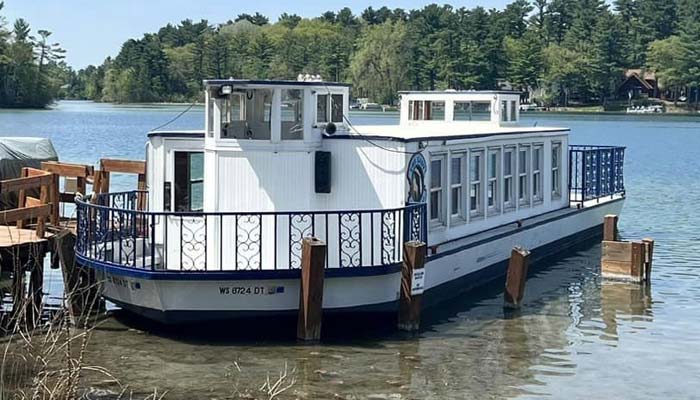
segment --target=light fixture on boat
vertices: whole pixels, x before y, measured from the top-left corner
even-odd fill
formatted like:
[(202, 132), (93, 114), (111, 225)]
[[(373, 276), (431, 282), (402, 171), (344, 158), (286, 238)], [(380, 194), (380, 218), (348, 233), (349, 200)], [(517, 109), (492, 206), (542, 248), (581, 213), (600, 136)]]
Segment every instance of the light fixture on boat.
[(328, 122), (325, 126), (324, 130), (326, 134), (331, 135), (335, 134), (337, 130), (337, 129), (336, 125), (332, 122)]
[(225, 85), (220, 87), (220, 95), (230, 95), (232, 92), (232, 86), (230, 85)]

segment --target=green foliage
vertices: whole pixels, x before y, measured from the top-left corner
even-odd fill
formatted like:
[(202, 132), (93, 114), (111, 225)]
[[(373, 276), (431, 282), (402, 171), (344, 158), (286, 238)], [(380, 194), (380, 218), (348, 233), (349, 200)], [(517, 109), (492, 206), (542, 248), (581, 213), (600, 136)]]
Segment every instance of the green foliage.
[(359, 49), (352, 61), (350, 68), (357, 92), (377, 100), (383, 103), (393, 103), (399, 90), (406, 85), (408, 77), (408, 66), (411, 55), (406, 38), (407, 30), (404, 22), (400, 21), (395, 22), (387, 21), (381, 24), (370, 26), (364, 32), (358, 43)]
[[(63, 83), (70, 79), (67, 66), (61, 61), (64, 57), (65, 51), (56, 43), (49, 43), (51, 32), (44, 30), (37, 30), (38, 38), (33, 36), (28, 22), (20, 18), (14, 22), (12, 30), (8, 30), (5, 18), (0, 15), (0, 107), (26, 107), (41, 108), (46, 106), (59, 96)], [(0, 1), (0, 12), (5, 5)]]
[(283, 12), (275, 23), (259, 13), (240, 15), (220, 25), (187, 19), (178, 24), (168, 24), (156, 32), (126, 41), (117, 55), (97, 67), (91, 66), (76, 72), (63, 65), (60, 46), (48, 42), (49, 35), (38, 31), (35, 39), (26, 21), (16, 20), (11, 30), (1, 17), (0, 21), (0, 105), (45, 105), (57, 96), (119, 102), (191, 101), (201, 99), (202, 79), (216, 78), (294, 79), (301, 73), (319, 74), (328, 80), (352, 83), (354, 97), (369, 97), (378, 102), (395, 102), (398, 90), (473, 89), (496, 89), (506, 85), (552, 105), (575, 103), (605, 103), (616, 95), (627, 68), (648, 68), (658, 75), (663, 90), (674, 92), (673, 97), (700, 93), (700, 0), (615, 0), (611, 3), (601, 0), (514, 0), (503, 9), (467, 8), (435, 3), (413, 10), (368, 7), (355, 15), (350, 8), (326, 12), (313, 19)]

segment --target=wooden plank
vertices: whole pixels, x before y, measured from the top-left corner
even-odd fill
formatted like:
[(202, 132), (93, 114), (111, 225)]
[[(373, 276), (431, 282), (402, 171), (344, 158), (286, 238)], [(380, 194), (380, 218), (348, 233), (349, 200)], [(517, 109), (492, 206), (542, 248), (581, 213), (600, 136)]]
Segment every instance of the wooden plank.
[(40, 199), (34, 197), (28, 196), (25, 198), (25, 202), (24, 206), (27, 207), (32, 207), (42, 205), (42, 203)]
[(628, 261), (621, 261), (605, 260), (605, 259), (601, 261), (601, 269), (603, 277), (612, 277), (610, 276), (624, 277), (631, 276), (631, 263)]
[(618, 234), (618, 230), (617, 226), (618, 222), (618, 216), (611, 214), (604, 217), (603, 241), (616, 241), (619, 239)]
[(632, 278), (636, 281), (641, 282), (643, 278), (644, 266), (644, 253), (645, 247), (642, 242), (635, 241), (631, 243), (631, 252), (632, 256), (630, 266), (630, 274)]
[(398, 321), (398, 328), (403, 331), (413, 332), (418, 330), (420, 326), (422, 303), (422, 296), (424, 288), (425, 274), (425, 259), (427, 248), (425, 242), (413, 241), (404, 243), (400, 293)]
[(52, 161), (48, 161), (41, 164), (43, 170), (60, 175), (60, 176), (65, 177), (86, 178), (94, 174), (94, 167), (89, 165), (67, 163)]
[(102, 171), (120, 173), (142, 174), (146, 174), (146, 162), (144, 161), (131, 160), (115, 159), (103, 159), (100, 161), (101, 169)]
[(43, 205), (0, 211), (0, 224), (6, 224), (16, 222), (20, 220), (23, 220), (50, 216), (52, 208), (50, 204), (43, 204)]
[(55, 173), (52, 174), (53, 178), (52, 183), (50, 188), (50, 192), (49, 201), (52, 205), (51, 223), (56, 226), (58, 226), (60, 221), (60, 210), (59, 206), (60, 200), (59, 184), (59, 180), (60, 176)]
[(43, 170), (30, 167), (23, 167), (23, 176), (26, 177), (42, 176), (46, 175), (50, 175), (50, 173), (46, 171)]
[(504, 294), (504, 306), (508, 308), (520, 308), (524, 294), (529, 262), (530, 252), (522, 247), (516, 247), (512, 249), (507, 272)]
[(38, 188), (45, 185), (51, 185), (53, 177), (50, 173), (44, 173), (44, 175), (33, 176), (11, 179), (0, 181), (0, 193), (4, 194), (17, 191)]
[[(49, 197), (49, 189), (52, 185), (53, 179), (49, 185), (45, 185), (41, 186), (40, 197), (40, 203), (49, 205), (50, 211), (48, 216), (52, 216), (54, 213), (54, 209), (53, 205), (48, 203)], [(37, 227), (36, 225), (37, 236), (42, 237), (44, 236), (45, 228), (45, 216), (40, 214), (37, 218)]]
[(613, 261), (630, 263), (632, 260), (632, 247), (630, 242), (603, 241), (602, 246), (602, 259), (608, 261)]
[(324, 275), (326, 247), (326, 243), (316, 238), (304, 238), (302, 246), (302, 271), (301, 276), (300, 299), (297, 329), (297, 338), (304, 341), (319, 341), (321, 332)]

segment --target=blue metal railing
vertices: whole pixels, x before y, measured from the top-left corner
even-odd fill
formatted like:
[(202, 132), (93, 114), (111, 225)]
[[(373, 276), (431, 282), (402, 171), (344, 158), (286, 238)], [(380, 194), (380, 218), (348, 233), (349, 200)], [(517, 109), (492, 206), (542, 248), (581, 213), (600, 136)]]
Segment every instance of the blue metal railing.
[(583, 205), (584, 202), (594, 200), (598, 201), (602, 198), (625, 194), (624, 177), (624, 163), (625, 147), (613, 146), (592, 146), (570, 145), (569, 150), (569, 189), (571, 202)]
[(136, 191), (97, 195), (95, 201), (77, 199), (78, 234), (76, 246), (76, 253), (85, 259), (130, 268), (175, 271), (224, 271), (283, 270), (301, 268), (302, 239), (314, 235), (327, 243), (326, 268), (395, 266), (403, 260), (403, 242), (411, 240), (427, 241), (426, 204), (416, 204), (394, 209), (286, 212), (154, 212), (138, 210), (146, 207), (147, 193)]

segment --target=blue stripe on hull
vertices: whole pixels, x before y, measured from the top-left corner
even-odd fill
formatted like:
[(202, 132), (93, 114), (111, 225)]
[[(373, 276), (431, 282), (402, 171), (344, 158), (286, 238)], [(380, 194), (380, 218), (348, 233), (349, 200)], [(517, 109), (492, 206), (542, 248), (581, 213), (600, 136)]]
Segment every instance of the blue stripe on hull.
[[(265, 317), (290, 316), (296, 314), (296, 310), (280, 311), (162, 311), (114, 302), (118, 305), (127, 310), (152, 320), (167, 324), (182, 324), (206, 321), (216, 321), (264, 316)], [(480, 270), (430, 289), (426, 291), (423, 297), (423, 305), (424, 309), (431, 307), (469, 291), (506, 275), (508, 261), (506, 260), (491, 265)], [(594, 244), (602, 238), (602, 224), (555, 241), (532, 250), (531, 264), (562, 254), (577, 246)], [(391, 313), (395, 315), (398, 309), (398, 302), (394, 301), (375, 305), (336, 309), (324, 310), (324, 313)]]

